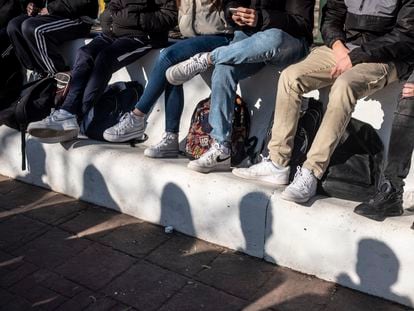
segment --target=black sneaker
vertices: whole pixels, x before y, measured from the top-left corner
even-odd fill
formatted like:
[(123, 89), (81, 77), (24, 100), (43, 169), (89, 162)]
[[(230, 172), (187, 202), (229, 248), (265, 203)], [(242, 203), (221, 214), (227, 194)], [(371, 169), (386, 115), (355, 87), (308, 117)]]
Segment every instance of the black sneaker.
[(402, 204), (403, 204), (402, 193), (393, 188), (389, 182), (385, 182), (380, 188), (374, 196), (370, 200), (359, 205), (354, 209), (354, 212), (360, 215), (377, 221), (381, 221), (385, 220), (385, 218), (393, 216), (398, 216), (402, 215), (404, 211)]

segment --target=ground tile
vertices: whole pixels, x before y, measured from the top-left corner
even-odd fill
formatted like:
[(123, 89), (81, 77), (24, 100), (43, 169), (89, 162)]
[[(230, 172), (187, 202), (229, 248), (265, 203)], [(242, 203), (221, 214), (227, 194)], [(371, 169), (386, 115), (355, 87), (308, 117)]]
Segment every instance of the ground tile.
[(205, 285), (195, 282), (190, 282), (186, 286), (164, 305), (161, 307), (160, 311), (174, 311), (176, 310), (185, 311), (208, 310), (221, 311), (242, 310), (244, 306), (248, 304), (246, 301)]
[(8, 291), (7, 291), (4, 289), (0, 288), (0, 308), (1, 310), (1, 305), (5, 305), (9, 302), (15, 298), (13, 294)]
[(9, 210), (26, 206), (35, 206), (39, 204), (56, 194), (48, 190), (44, 189), (34, 186), (22, 183), (18, 183), (15, 189), (6, 193), (1, 196), (0, 207)]
[(23, 257), (19, 256), (13, 256), (0, 250), (0, 271), (11, 271), (16, 269), (24, 263), (23, 261)]
[(109, 233), (113, 229), (126, 225), (142, 222), (136, 218), (110, 210), (102, 208), (97, 208), (91, 207), (77, 213), (77, 216), (61, 224), (60, 227), (67, 231), (75, 233), (80, 237), (85, 237), (92, 240), (96, 240)]
[(368, 310), (383, 311), (395, 311), (412, 310), (407, 307), (388, 301), (384, 300), (380, 298), (368, 295), (357, 291), (342, 287), (338, 287), (336, 293), (332, 296), (331, 301), (327, 306), (326, 310), (328, 311), (332, 310), (339, 311), (364, 311)]
[(133, 266), (127, 271), (122, 274), (105, 288), (105, 293), (112, 296), (115, 299), (125, 304), (136, 308), (139, 310), (156, 310), (168, 299), (186, 284), (187, 279), (175, 273), (149, 263), (143, 261)]
[(277, 267), (261, 260), (237, 253), (229, 252), (225, 252), (217, 257), (213, 262), (210, 269), (206, 269), (197, 274), (196, 278), (204, 283), (208, 284), (234, 295), (247, 300), (252, 299), (255, 294), (262, 285), (269, 279)]
[(45, 232), (50, 228), (47, 225), (23, 216), (18, 215), (12, 217), (6, 221), (0, 223), (0, 249), (4, 250), (8, 250), (16, 249), (24, 244), (30, 240), (32, 240)]
[(111, 231), (107, 234), (99, 238), (98, 241), (133, 256), (141, 257), (147, 254), (164, 242), (169, 239), (169, 235), (165, 234), (163, 228), (147, 223), (134, 223), (117, 228)]
[(0, 306), (0, 311), (19, 311), (36, 310), (40, 310), (40, 307), (34, 308), (33, 307), (31, 303), (20, 297), (15, 296), (12, 300), (7, 303), (3, 305), (2, 303)]
[(223, 248), (204, 241), (181, 235), (174, 235), (173, 238), (168, 241), (152, 252), (147, 258), (149, 261), (173, 271), (190, 276), (192, 276), (204, 269), (210, 268), (210, 264), (219, 254), (223, 252)]
[(135, 259), (110, 248), (96, 243), (81, 252), (61, 266), (55, 268), (56, 272), (75, 282), (95, 290), (99, 289), (108, 283), (116, 276), (130, 267), (135, 261)]
[(317, 311), (323, 310), (329, 302), (336, 288), (335, 284), (324, 281), (308, 275), (303, 274), (284, 268), (278, 267), (273, 273), (271, 278), (267, 281), (254, 297), (251, 304), (246, 309), (246, 311), (255, 310), (266, 308), (272, 308), (279, 311), (294, 311), (298, 310)]
[(89, 306), (90, 305), (94, 304), (98, 299), (96, 294), (95, 294), (91, 291), (85, 289), (80, 292), (70, 299), (69, 299), (58, 307), (57, 310), (62, 311), (66, 311), (83, 310)]
[(30, 263), (24, 263), (17, 268), (17, 269), (10, 271), (5, 271), (7, 270), (0, 271), (0, 287), (7, 288), (8, 288), (16, 283), (32, 274), (39, 269), (38, 268), (38, 267)]
[(58, 266), (62, 264), (93, 243), (86, 239), (82, 239), (68, 233), (57, 228), (53, 228), (53, 229), (13, 252), (15, 255), (24, 256), (25, 260), (33, 263), (40, 267), (51, 268)]

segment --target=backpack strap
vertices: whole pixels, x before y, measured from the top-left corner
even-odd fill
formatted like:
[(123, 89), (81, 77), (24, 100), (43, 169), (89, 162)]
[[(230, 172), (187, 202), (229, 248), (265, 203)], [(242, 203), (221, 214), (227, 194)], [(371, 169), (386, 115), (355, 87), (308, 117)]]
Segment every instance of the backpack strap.
[(25, 171), (26, 169), (26, 130), (27, 126), (23, 124), (20, 125), (21, 139), (21, 147), (22, 165), (22, 170)]

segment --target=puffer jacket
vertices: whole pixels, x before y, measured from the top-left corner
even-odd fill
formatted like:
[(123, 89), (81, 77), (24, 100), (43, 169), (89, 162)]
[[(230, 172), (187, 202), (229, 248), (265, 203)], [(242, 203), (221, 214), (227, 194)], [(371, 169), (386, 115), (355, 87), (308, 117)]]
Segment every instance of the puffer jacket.
[[(315, 0), (256, 0), (248, 1), (244, 0), (242, 1), (232, 1), (225, 7), (248, 7), (254, 9), (258, 12), (258, 22), (255, 31), (265, 30), (271, 28), (278, 28), (297, 38), (305, 37), (310, 45), (313, 41), (313, 37), (312, 33), (313, 29), (314, 11)], [(226, 15), (229, 21), (231, 19), (231, 13), (227, 10)], [(247, 27), (249, 31), (252, 27)]]
[(99, 7), (98, 0), (47, 0), (47, 8), (50, 14), (64, 17), (72, 19), (81, 17), (85, 16), (95, 19), (97, 16)]
[(22, 11), (19, 1), (20, 0), (0, 0), (0, 28), (6, 27), (7, 23), (14, 17), (20, 14)]
[(361, 63), (378, 63), (395, 62), (400, 79), (405, 79), (413, 69), (414, 59), (414, 0), (328, 0), (323, 12), (321, 30), (324, 41), (327, 46), (331, 47), (335, 41), (339, 40), (346, 44), (351, 44), (358, 47), (352, 49), (349, 55), (353, 65)]
[(148, 37), (154, 46), (161, 45), (165, 45), (168, 39), (168, 30), (173, 28), (177, 23), (177, 13), (175, 0), (113, 0), (108, 4), (107, 9), (110, 13), (112, 20), (112, 34), (117, 37), (124, 36), (135, 36), (144, 38)]
[(181, 34), (185, 37), (191, 37), (201, 35), (228, 34), (232, 32), (232, 28), (227, 21), (224, 13), (227, 1), (223, 1), (223, 4), (221, 8), (217, 8), (215, 4), (210, 0), (181, 0), (179, 9), (178, 10), (179, 14), (178, 18), (179, 22), (179, 27)]

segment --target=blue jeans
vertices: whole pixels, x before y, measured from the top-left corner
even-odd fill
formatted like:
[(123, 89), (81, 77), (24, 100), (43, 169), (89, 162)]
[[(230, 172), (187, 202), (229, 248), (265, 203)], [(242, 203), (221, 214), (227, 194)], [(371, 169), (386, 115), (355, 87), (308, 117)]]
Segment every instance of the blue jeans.
[(145, 114), (149, 113), (164, 90), (165, 90), (165, 104), (166, 126), (166, 131), (178, 134), (181, 115), (183, 110), (184, 98), (182, 86), (174, 86), (168, 83), (165, 77), (166, 70), (170, 67), (193, 56), (198, 53), (210, 51), (221, 46), (229, 44), (231, 38), (219, 35), (203, 35), (182, 40), (163, 50), (157, 60), (151, 73), (146, 87), (143, 94), (135, 107)]
[(212, 78), (212, 86), (211, 105), (209, 117), (209, 122), (213, 129), (210, 135), (219, 143), (229, 146), (231, 141), (232, 127), (232, 122), (237, 85), (239, 81), (248, 77), (258, 72), (267, 64), (275, 65), (280, 70), (297, 61), (306, 56), (309, 50), (306, 40), (294, 38), (280, 29), (273, 28), (267, 30), (251, 34), (240, 31), (235, 32), (233, 41), (228, 46), (218, 48), (211, 52), (210, 58), (215, 67)]

